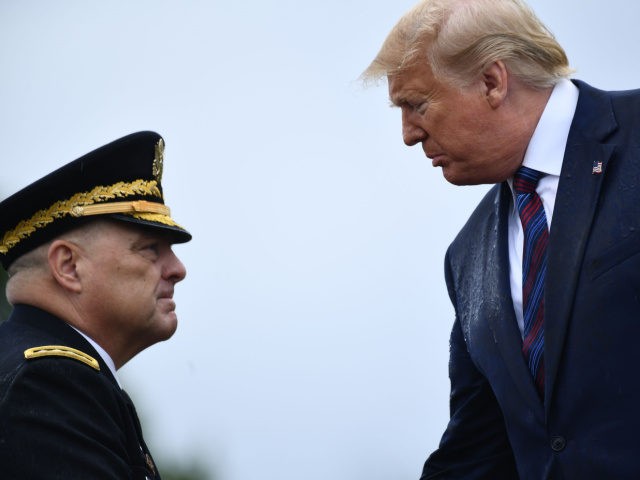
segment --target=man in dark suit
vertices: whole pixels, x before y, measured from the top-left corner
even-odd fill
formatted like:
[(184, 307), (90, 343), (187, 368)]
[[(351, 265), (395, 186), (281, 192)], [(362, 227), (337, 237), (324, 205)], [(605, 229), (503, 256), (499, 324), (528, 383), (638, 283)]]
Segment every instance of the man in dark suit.
[(160, 479), (159, 473), (143, 439), (141, 427), (132, 402), (118, 384), (116, 370), (145, 348), (172, 336), (178, 324), (173, 296), (175, 284), (185, 278), (186, 270), (172, 250), (172, 244), (189, 241), (192, 236), (170, 217), (169, 209), (164, 204), (161, 182), (164, 148), (163, 138), (152, 132), (141, 132), (119, 139), (68, 164), (0, 202), (0, 261), (9, 274), (6, 291), (13, 310), (8, 320), (0, 326), (0, 476), (4, 479)]
[(387, 76), (391, 101), (401, 109), (404, 143), (419, 144), (448, 181), (457, 185), (494, 184), (449, 248), (445, 263), (446, 282), (455, 313), (450, 349), (451, 417), (438, 449), (426, 461), (421, 479), (599, 479), (640, 479), (640, 385), (634, 372), (640, 362), (640, 248), (640, 91), (606, 92), (567, 78), (570, 73), (565, 52), (528, 7), (518, 0), (423, 0), (399, 21), (362, 77), (367, 81)]

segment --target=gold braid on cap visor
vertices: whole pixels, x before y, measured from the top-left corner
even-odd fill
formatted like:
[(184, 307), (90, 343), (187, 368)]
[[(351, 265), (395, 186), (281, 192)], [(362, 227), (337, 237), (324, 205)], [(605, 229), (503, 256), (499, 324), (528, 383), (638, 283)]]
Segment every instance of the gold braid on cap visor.
[(115, 199), (124, 198), (135, 195), (149, 195), (162, 199), (161, 193), (156, 181), (137, 180), (131, 183), (121, 182), (108, 186), (98, 186), (87, 192), (78, 193), (66, 200), (62, 200), (55, 203), (48, 208), (38, 211), (30, 218), (19, 223), (12, 230), (7, 231), (0, 242), (0, 254), (5, 254), (12, 248), (28, 237), (37, 230), (46, 226), (61, 218), (68, 217), (79, 217), (108, 214), (123, 213), (142, 220), (151, 221), (182, 228), (171, 219), (169, 208), (160, 203), (142, 200), (134, 201), (110, 201)]

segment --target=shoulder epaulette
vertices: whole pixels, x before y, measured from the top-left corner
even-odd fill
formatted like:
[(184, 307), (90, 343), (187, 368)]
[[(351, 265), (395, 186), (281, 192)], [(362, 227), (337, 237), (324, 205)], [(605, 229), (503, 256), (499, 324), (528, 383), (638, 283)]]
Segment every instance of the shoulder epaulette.
[(99, 371), (100, 367), (98, 362), (96, 359), (81, 351), (70, 347), (58, 345), (50, 345), (44, 346), (30, 348), (24, 351), (24, 355), (26, 359), (31, 359), (52, 356), (56, 356), (70, 358), (81, 362)]

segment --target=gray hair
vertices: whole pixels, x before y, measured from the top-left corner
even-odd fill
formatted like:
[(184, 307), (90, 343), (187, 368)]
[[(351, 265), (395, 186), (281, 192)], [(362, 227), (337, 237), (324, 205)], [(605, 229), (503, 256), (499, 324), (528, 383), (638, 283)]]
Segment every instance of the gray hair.
[(41, 245), (17, 258), (7, 269), (7, 273), (10, 281), (18, 272), (34, 269), (44, 269), (47, 263), (47, 252), (50, 242)]
[(77, 243), (83, 244), (101, 235), (103, 227), (113, 221), (105, 218), (94, 218), (89, 221), (82, 223), (74, 228), (63, 233), (57, 237), (47, 242), (20, 256), (8, 267), (7, 271), (9, 278), (13, 277), (18, 272), (29, 270), (41, 270), (46, 268), (48, 264), (48, 250), (52, 242), (56, 239), (63, 239)]

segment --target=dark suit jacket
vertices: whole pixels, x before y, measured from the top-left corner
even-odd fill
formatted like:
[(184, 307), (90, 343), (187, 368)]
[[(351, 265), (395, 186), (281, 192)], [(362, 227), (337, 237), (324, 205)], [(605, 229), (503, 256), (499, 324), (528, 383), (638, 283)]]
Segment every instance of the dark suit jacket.
[[(159, 478), (148, 464), (147, 452), (141, 434), (138, 420), (129, 398), (120, 388), (107, 366), (89, 343), (66, 323), (43, 311), (29, 306), (17, 305), (9, 319), (0, 326), (0, 478), (11, 480), (62, 479), (91, 479), (110, 480)], [(26, 359), (25, 350), (46, 345), (61, 345), (78, 349), (99, 361), (99, 371), (75, 359), (56, 356)]]
[[(576, 80), (581, 93), (567, 143), (550, 232), (545, 297), (545, 402), (540, 401), (521, 352), (521, 339), (510, 294), (507, 225), (512, 199), (507, 183), (494, 186), (483, 199), (448, 250), (445, 265), (446, 282), (456, 315), (451, 340), (450, 372), (451, 384), (451, 418), (439, 448), (426, 462), (422, 479), (552, 480), (640, 479), (640, 361), (640, 149), (640, 91), (603, 92)], [(594, 162), (602, 162), (602, 174), (592, 174)]]

